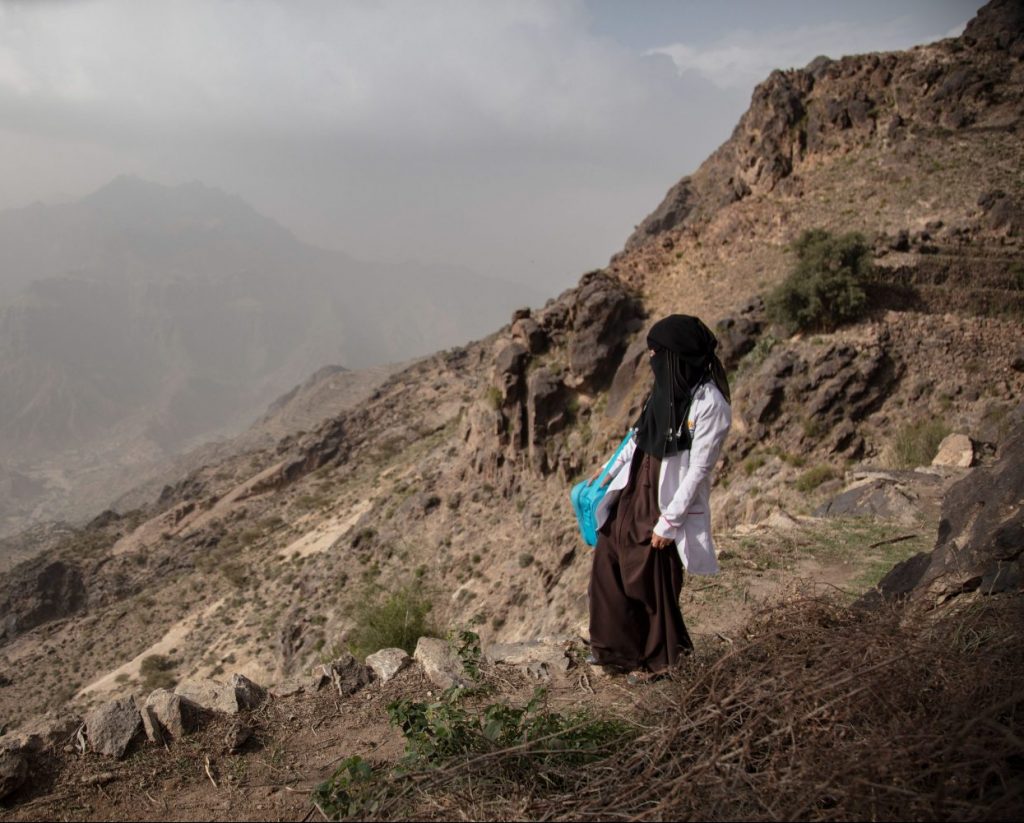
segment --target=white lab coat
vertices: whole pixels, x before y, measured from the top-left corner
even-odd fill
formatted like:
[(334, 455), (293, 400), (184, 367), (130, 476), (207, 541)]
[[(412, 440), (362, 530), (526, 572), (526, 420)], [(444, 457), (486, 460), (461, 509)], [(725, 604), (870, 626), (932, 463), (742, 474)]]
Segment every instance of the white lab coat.
[[(661, 461), (658, 493), (661, 515), (654, 529), (654, 534), (674, 540), (684, 568), (693, 575), (714, 575), (719, 569), (711, 531), (711, 519), (709, 499), (711, 474), (731, 425), (731, 407), (714, 383), (709, 381), (698, 387), (691, 404), (687, 422), (692, 438), (691, 448), (687, 451), (667, 456)], [(606, 521), (612, 504), (628, 482), (629, 466), (636, 449), (635, 435), (625, 446), (611, 465), (608, 474), (612, 480), (596, 511), (596, 521), (599, 529)]]

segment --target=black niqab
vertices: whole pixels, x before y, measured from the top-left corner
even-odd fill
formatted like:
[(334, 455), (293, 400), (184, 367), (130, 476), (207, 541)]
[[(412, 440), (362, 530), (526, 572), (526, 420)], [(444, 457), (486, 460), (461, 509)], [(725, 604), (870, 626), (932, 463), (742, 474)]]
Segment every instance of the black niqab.
[(637, 446), (647, 453), (658, 458), (688, 450), (691, 444), (691, 434), (686, 424), (693, 392), (706, 380), (713, 380), (728, 402), (730, 396), (724, 368), (714, 352), (718, 344), (714, 335), (699, 318), (684, 315), (672, 315), (657, 322), (648, 333), (647, 344), (655, 353), (650, 359), (654, 377), (654, 387), (637, 422)]

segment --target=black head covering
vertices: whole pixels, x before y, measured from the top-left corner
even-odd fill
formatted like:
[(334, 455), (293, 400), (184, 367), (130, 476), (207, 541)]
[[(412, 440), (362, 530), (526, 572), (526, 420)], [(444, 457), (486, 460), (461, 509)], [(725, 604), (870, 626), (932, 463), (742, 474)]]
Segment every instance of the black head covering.
[(704, 382), (711, 379), (729, 402), (730, 394), (724, 368), (715, 353), (718, 343), (714, 335), (700, 319), (685, 315), (672, 315), (657, 322), (651, 329), (647, 338), (648, 348), (656, 352), (650, 359), (655, 380), (653, 389), (637, 422), (637, 445), (646, 453), (661, 458), (690, 448), (691, 436), (686, 423), (693, 392)]

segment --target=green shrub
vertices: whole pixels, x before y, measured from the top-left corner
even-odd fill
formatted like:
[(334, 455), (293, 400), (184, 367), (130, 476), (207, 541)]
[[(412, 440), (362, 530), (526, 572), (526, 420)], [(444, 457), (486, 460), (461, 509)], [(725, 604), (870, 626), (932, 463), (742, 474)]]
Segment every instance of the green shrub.
[(838, 476), (838, 474), (832, 466), (823, 464), (811, 468), (801, 474), (796, 481), (796, 488), (801, 492), (806, 493), (815, 489), (823, 483)]
[(897, 430), (893, 443), (894, 461), (898, 467), (911, 468), (916, 466), (929, 465), (936, 454), (941, 441), (951, 432), (949, 428), (942, 420), (933, 419), (913, 421)]
[(154, 654), (142, 659), (140, 663), (140, 676), (143, 687), (150, 691), (160, 688), (171, 689), (176, 685), (177, 680), (173, 673), (175, 662), (164, 655)]
[(860, 233), (849, 233), (837, 237), (822, 229), (812, 229), (804, 232), (796, 243), (797, 263), (785, 280), (767, 297), (768, 316), (791, 331), (830, 331), (844, 323), (854, 321), (864, 314), (868, 303), (864, 284), (872, 269), (870, 247)]
[(365, 602), (356, 609), (355, 615), (356, 625), (349, 637), (348, 644), (351, 652), (360, 659), (383, 648), (401, 648), (412, 655), (419, 637), (436, 635), (436, 630), (429, 619), (432, 603), (422, 590), (422, 586), (409, 584), (390, 594), (381, 602)]

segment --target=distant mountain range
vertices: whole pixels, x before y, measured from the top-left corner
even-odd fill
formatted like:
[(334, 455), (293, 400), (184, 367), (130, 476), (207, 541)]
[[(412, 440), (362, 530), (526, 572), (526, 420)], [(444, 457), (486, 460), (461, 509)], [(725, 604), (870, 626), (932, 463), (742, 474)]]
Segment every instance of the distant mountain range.
[[(404, 360), (480, 336), (506, 320), (513, 307), (541, 299), (529, 287), (483, 278), (461, 268), (418, 264), (382, 265), (310, 246), (239, 199), (196, 182), (170, 188), (132, 177), (121, 177), (79, 202), (0, 212), (0, 478), (19, 492), (0, 499), (0, 518), (32, 512), (43, 488), (74, 496), (76, 471), (148, 464), (212, 434), (236, 428), (256, 417), (267, 403), (327, 363), (351, 368)], [(61, 515), (60, 506), (47, 506), (46, 515)]]

